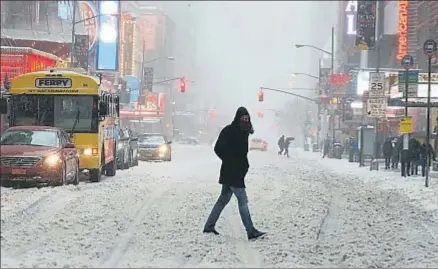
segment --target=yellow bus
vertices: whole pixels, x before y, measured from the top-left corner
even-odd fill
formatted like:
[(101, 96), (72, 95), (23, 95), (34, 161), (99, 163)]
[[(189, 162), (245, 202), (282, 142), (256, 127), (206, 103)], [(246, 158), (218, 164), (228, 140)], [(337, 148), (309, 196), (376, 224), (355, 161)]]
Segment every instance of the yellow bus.
[(100, 182), (101, 175), (114, 176), (116, 172), (116, 138), (119, 116), (119, 100), (117, 96), (106, 91), (101, 79), (71, 71), (49, 70), (24, 74), (15, 78), (11, 82), (9, 92), (9, 126), (36, 125), (52, 126), (59, 127), (71, 134), (73, 142), (79, 153), (80, 165), (80, 170), (89, 172), (91, 182)]

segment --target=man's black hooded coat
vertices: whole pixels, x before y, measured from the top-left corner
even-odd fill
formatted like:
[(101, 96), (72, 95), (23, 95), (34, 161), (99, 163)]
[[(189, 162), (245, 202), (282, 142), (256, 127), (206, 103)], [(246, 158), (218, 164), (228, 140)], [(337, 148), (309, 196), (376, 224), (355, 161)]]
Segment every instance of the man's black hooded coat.
[(238, 188), (245, 188), (244, 180), (249, 168), (249, 163), (247, 158), (248, 148), (248, 140), (249, 134), (253, 132), (251, 121), (249, 121), (250, 130), (246, 130), (241, 126), (240, 121), (241, 116), (249, 114), (245, 107), (240, 107), (237, 111), (233, 122), (222, 130), (215, 145), (214, 150), (217, 155), (222, 161), (220, 173), (219, 183)]

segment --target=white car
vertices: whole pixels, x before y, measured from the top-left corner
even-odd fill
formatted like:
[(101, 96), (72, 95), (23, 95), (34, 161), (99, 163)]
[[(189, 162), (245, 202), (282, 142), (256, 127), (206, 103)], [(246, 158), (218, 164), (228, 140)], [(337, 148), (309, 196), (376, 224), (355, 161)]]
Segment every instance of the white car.
[(268, 143), (264, 140), (256, 138), (252, 138), (249, 145), (249, 150), (254, 150), (267, 151)]

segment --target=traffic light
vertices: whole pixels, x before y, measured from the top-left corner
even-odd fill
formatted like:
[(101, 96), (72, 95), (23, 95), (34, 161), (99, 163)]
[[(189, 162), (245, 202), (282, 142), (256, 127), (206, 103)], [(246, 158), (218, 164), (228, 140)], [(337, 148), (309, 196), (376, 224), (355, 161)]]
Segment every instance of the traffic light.
[(215, 111), (211, 111), (210, 110), (209, 115), (211, 119), (216, 119), (216, 115), (217, 116)]
[(259, 102), (263, 102), (264, 100), (264, 94), (261, 88), (258, 94), (258, 100)]
[(180, 85), (180, 92), (183, 93), (185, 92), (186, 88), (186, 82), (184, 77), (182, 78), (180, 78), (179, 87)]

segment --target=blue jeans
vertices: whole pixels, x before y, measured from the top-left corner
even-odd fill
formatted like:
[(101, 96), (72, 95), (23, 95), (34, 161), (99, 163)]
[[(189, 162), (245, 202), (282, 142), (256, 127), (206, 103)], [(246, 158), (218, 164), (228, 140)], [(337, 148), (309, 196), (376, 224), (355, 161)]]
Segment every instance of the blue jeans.
[(248, 234), (252, 233), (254, 229), (248, 206), (248, 200), (245, 188), (238, 188), (227, 185), (222, 185), (221, 193), (209, 216), (205, 225), (204, 229), (209, 230), (214, 229), (216, 223), (221, 213), (230, 200), (233, 193), (236, 197), (238, 201), (239, 212), (241, 217), (242, 222), (245, 227), (246, 231)]

